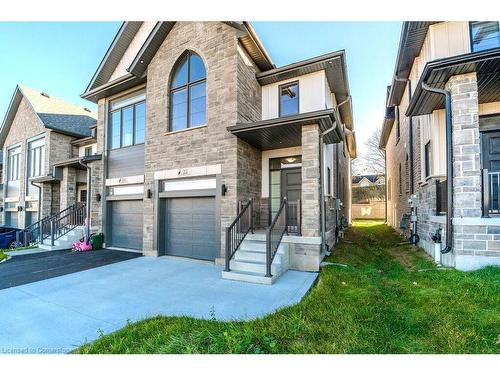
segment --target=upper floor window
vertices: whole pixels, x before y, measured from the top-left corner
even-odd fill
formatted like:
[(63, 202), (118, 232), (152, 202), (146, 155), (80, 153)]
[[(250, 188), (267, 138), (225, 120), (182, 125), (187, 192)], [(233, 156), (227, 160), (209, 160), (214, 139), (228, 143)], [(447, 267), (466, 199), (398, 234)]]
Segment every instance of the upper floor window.
[(299, 112), (299, 86), (298, 82), (293, 82), (279, 86), (279, 93), (280, 97), (279, 102), (279, 116), (282, 117), (298, 114)]
[(7, 180), (10, 181), (15, 181), (19, 180), (20, 163), (21, 147), (19, 146), (8, 150), (8, 157), (7, 176)]
[(88, 146), (84, 148), (84, 156), (91, 156), (93, 153), (92, 146)]
[(470, 22), (471, 46), (472, 52), (476, 52), (494, 48), (500, 47), (500, 37), (499, 22), (497, 21), (489, 22)]
[(205, 66), (200, 56), (188, 50), (180, 57), (175, 66), (170, 85), (170, 131), (175, 131), (205, 125), (206, 123), (206, 71)]
[(115, 149), (144, 143), (145, 137), (145, 115), (146, 105), (144, 99), (145, 95), (141, 94), (112, 103), (111, 106), (109, 133), (109, 145), (110, 149)]
[(45, 148), (45, 138), (35, 140), (28, 142), (28, 153), (27, 170), (27, 174), (28, 178), (37, 177), (42, 175), (44, 170)]

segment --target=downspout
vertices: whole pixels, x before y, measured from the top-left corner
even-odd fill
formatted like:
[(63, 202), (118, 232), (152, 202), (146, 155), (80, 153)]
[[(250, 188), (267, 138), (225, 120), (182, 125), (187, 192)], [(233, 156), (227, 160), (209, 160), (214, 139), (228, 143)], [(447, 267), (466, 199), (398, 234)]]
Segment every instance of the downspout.
[(422, 85), (423, 90), (438, 94), (445, 96), (446, 129), (446, 146), (447, 168), (446, 174), (447, 178), (447, 207), (446, 230), (446, 247), (440, 251), (444, 254), (451, 252), (453, 247), (453, 228), (452, 224), (453, 208), (453, 153), (452, 130), (452, 111), (451, 94), (449, 90), (435, 88), (430, 86), (423, 82)]
[[(408, 118), (409, 134), (409, 138), (410, 170), (410, 195), (414, 195), (414, 158), (413, 151), (414, 153), (413, 136), (413, 123), (412, 118), (414, 117), (410, 115)], [(412, 90), (411, 81), (412, 80), (408, 79), (408, 84), (409, 102), (411, 101), (412, 97)]]
[(388, 224), (388, 186), (387, 167), (387, 152), (385, 148), (384, 149), (384, 156), (385, 164), (384, 162), (385, 172), (385, 223)]
[(319, 157), (320, 179), (320, 204), (321, 202), (320, 210), (320, 214), (321, 224), (320, 222), (321, 230), (321, 245), (322, 251), (328, 255), (330, 255), (328, 250), (328, 246), (326, 243), (325, 233), (326, 227), (325, 206), (324, 201), (324, 167), (323, 158), (324, 148), (323, 143), (324, 135), (330, 131), (334, 129), (334, 126), (326, 131), (320, 134), (319, 141)]
[(41, 185), (35, 185), (37, 184), (33, 181), (30, 181), (30, 184), (38, 189), (38, 207), (37, 212), (38, 218), (37, 216), (37, 221), (40, 221), (41, 219), (41, 205), (42, 203), (41, 198), (42, 190)]
[(81, 165), (85, 168), (86, 168), (87, 174), (87, 186), (86, 207), (86, 218), (87, 216), (86, 225), (86, 239), (87, 241), (90, 237), (90, 225), (91, 209), (90, 204), (91, 206), (91, 167), (90, 167), (85, 163), (84, 163), (82, 159), (79, 159), (78, 162)]

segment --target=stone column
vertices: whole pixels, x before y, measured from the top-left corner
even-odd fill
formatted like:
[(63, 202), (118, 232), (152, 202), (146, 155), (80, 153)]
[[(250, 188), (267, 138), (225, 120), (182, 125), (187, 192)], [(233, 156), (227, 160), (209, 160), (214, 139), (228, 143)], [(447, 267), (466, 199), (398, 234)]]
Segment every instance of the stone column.
[(42, 192), (41, 197), (41, 203), (40, 201), (41, 207), (41, 216), (39, 219), (43, 218), (52, 214), (52, 207), (53, 195), (52, 183), (50, 182), (46, 182), (41, 184), (41, 188)]
[[(454, 204), (453, 218), (472, 217), (480, 218), (482, 214), (481, 201), (482, 195), (480, 161), (480, 147), (478, 89), (476, 73), (452, 76), (445, 87), (451, 92), (452, 107), (453, 143), (454, 188), (453, 194)], [(478, 241), (461, 237), (463, 228), (454, 224), (454, 250), (455, 254), (477, 250), (484, 250), (486, 245), (484, 241)]]
[(314, 125), (302, 126), (302, 191), (301, 195), (302, 199), (302, 235), (309, 237), (316, 237), (320, 236), (320, 172), (319, 149), (320, 132), (319, 125)]
[(77, 201), (76, 174), (76, 169), (69, 167), (65, 167), (63, 170), (63, 176), (62, 180), (60, 184), (60, 205), (61, 209), (64, 209), (75, 203)]

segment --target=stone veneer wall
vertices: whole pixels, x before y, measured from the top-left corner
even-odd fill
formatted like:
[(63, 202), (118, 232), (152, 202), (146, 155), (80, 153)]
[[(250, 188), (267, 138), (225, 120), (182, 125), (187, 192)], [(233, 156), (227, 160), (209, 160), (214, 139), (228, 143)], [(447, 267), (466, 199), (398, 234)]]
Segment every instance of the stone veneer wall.
[[(220, 216), (221, 220), (221, 245), (224, 245), (224, 228), (229, 225), (235, 216), (238, 197), (237, 174), (237, 151), (238, 145), (237, 138), (227, 131), (228, 126), (236, 124), (238, 117), (238, 73), (237, 30), (225, 24), (217, 22), (178, 22), (169, 33), (149, 65), (146, 90), (147, 100), (146, 144), (145, 149), (145, 189), (153, 189), (155, 171), (186, 167), (220, 164), (222, 169), (221, 182), (228, 187), (226, 195), (221, 198)], [(169, 82), (174, 64), (186, 50), (191, 50), (200, 55), (204, 61), (207, 72), (207, 126), (174, 133), (168, 133)], [(153, 199), (144, 199), (144, 244), (143, 253), (147, 255), (158, 255), (157, 249), (153, 249)], [(224, 256), (221, 249), (220, 257)]]
[(308, 237), (316, 237), (320, 236), (320, 177), (319, 152), (319, 125), (306, 125), (302, 127), (302, 219), (302, 235)]
[[(95, 232), (103, 232), (103, 203), (105, 194), (104, 189), (104, 160), (101, 160), (90, 163), (91, 171), (91, 180), (92, 184), (91, 189), (87, 191), (91, 199), (91, 229)], [(104, 131), (106, 112), (106, 100), (103, 98), (98, 101), (98, 115), (96, 131), (97, 149), (97, 154), (102, 154), (104, 159)], [(96, 198), (98, 193), (101, 197), (99, 202)]]

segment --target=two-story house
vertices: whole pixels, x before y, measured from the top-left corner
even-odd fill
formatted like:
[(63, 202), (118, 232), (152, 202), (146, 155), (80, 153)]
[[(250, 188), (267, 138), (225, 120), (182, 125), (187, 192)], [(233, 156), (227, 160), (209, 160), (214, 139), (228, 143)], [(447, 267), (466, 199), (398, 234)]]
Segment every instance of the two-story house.
[(386, 115), (384, 119), (380, 147), (386, 150), (388, 223), (397, 228), (405, 229), (413, 243), (417, 243), (442, 264), (465, 270), (475, 269), (489, 264), (500, 264), (500, 216), (499, 202), (500, 182), (500, 42), (499, 22), (405, 22), (403, 26), (393, 79), (387, 93)]
[[(165, 255), (206, 260), (226, 265), (225, 277), (269, 278), (268, 264), (274, 276), (285, 269), (275, 271), (278, 257), (293, 269), (318, 270), (321, 258), (335, 242), (343, 225), (349, 221), (350, 193), (350, 160), (356, 156), (352, 111), (344, 52), (341, 51), (276, 68), (252, 27), (247, 22), (124, 22), (82, 97), (98, 104), (97, 152), (103, 154), (103, 159), (93, 163), (92, 228), (104, 231), (106, 247), (139, 251), (146, 255), (156, 256)], [(253, 241), (254, 251), (244, 251), (243, 241)], [(272, 227), (270, 237), (262, 229)]]
[(14, 92), (0, 131), (0, 146), (3, 150), (3, 185), (2, 220), (4, 225), (22, 228), (28, 227), (43, 218), (57, 213), (78, 201), (86, 201), (86, 172), (83, 167), (77, 163), (78, 153), (93, 154), (97, 151), (95, 139), (91, 135), (96, 123), (96, 115), (88, 109), (65, 102), (44, 92), (40, 92), (25, 86), (17, 86)]

